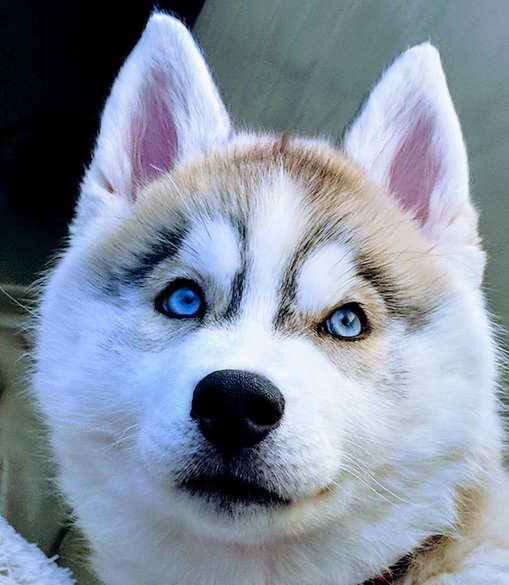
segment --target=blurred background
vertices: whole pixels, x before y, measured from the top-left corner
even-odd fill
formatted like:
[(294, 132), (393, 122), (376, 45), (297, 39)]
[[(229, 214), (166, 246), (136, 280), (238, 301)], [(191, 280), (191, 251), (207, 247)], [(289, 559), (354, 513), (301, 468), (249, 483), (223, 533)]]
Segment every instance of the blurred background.
[[(509, 1), (455, 0), (170, 0), (157, 3), (159, 9), (172, 11), (185, 20), (202, 47), (233, 117), (241, 125), (339, 138), (385, 67), (408, 46), (428, 40), (438, 46), (469, 150), (473, 198), (481, 212), (481, 229), (490, 257), (486, 283), (489, 303), (497, 324), (509, 331), (509, 33)], [(0, 4), (0, 206), (0, 509), (0, 513), (22, 534), (49, 555), (60, 554), (60, 563), (73, 568), (80, 584), (91, 585), (97, 583), (77, 561), (81, 539), (69, 528), (68, 515), (59, 503), (49, 482), (48, 458), (38, 456), (45, 449), (34, 430), (39, 427), (30, 404), (24, 402), (28, 365), (22, 358), (30, 342), (20, 328), (27, 288), (63, 243), (84, 168), (88, 163), (102, 107), (119, 67), (139, 37), (154, 4), (146, 1), (119, 2), (10, 0)], [(501, 333), (502, 345), (509, 347), (507, 334)]]
[[(66, 1), (8, 0), (0, 3), (0, 19), (2, 23), (0, 47), (0, 283), (29, 284), (61, 243), (79, 190), (79, 182), (90, 156), (102, 108), (118, 69), (138, 39), (154, 6), (154, 2), (136, 0), (129, 2)], [(203, 4), (202, 0), (170, 0), (159, 2), (158, 8), (176, 13), (192, 28)]]

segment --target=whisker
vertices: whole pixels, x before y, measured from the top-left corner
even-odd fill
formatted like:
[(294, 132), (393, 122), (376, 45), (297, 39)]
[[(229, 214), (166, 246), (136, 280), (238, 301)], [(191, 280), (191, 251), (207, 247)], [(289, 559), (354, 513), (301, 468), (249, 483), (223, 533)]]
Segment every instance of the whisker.
[(10, 294), (5, 288), (0, 285), (0, 292), (1, 292), (11, 301), (19, 307), (30, 314), (35, 317), (37, 316), (35, 311), (22, 303)]

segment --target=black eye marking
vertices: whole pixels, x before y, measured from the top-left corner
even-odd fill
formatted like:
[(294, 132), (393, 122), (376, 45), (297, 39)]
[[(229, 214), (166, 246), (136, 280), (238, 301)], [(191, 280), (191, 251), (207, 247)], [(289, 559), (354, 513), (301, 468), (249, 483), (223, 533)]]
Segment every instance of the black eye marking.
[(145, 279), (155, 268), (158, 264), (167, 259), (177, 255), (187, 234), (187, 225), (173, 229), (166, 228), (162, 229), (152, 237), (152, 240), (147, 245), (147, 249), (143, 252), (136, 255), (132, 264), (128, 267), (123, 267), (122, 276), (124, 281), (133, 285), (137, 285), (142, 284)]

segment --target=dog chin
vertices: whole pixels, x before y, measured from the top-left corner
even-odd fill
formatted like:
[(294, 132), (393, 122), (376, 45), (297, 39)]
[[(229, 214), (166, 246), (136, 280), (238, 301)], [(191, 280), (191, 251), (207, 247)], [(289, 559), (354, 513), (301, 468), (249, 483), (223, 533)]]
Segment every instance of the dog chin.
[(290, 536), (304, 535), (311, 530), (325, 526), (331, 521), (332, 516), (326, 512), (323, 516), (317, 513), (317, 509), (332, 512), (331, 505), (337, 513), (338, 507), (333, 505), (335, 501), (335, 491), (327, 487), (308, 496), (299, 497), (282, 493), (261, 483), (242, 479), (223, 474), (212, 474), (208, 475), (195, 475), (173, 482), (173, 488), (169, 494), (172, 499), (172, 510), (189, 530), (198, 536), (224, 542), (249, 545), (265, 545)]

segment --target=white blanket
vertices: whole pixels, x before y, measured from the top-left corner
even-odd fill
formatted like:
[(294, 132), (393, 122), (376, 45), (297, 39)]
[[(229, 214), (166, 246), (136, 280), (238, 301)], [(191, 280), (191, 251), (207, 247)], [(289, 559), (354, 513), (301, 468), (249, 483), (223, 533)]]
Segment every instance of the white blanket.
[(68, 570), (58, 567), (55, 563), (55, 557), (48, 559), (37, 546), (28, 542), (22, 537), (0, 516), (0, 585), (76, 585)]

